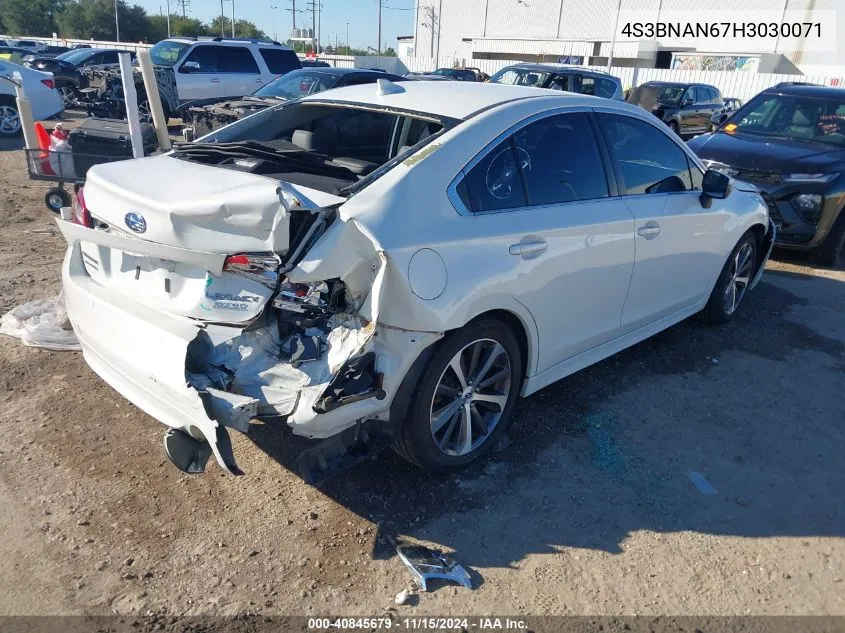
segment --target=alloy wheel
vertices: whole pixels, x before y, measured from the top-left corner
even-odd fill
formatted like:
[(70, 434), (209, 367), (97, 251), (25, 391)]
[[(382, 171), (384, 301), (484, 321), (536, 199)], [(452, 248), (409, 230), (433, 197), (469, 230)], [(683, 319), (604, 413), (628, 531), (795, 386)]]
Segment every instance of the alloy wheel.
[(466, 455), (481, 446), (488, 438), (501, 419), (510, 394), (512, 375), (511, 361), (505, 348), (494, 339), (479, 339), (468, 344), (455, 354), (441, 375), (434, 392), (430, 410), (430, 430), (436, 445), (443, 453), (454, 456)]
[(58, 90), (62, 100), (63, 104), (66, 108), (73, 102), (74, 98), (74, 91), (72, 87), (66, 86), (61, 86)]
[(751, 279), (754, 265), (754, 249), (751, 243), (746, 242), (737, 252), (732, 261), (729, 275), (723, 298), (725, 311), (729, 316), (736, 311), (744, 297)]
[(15, 108), (7, 105), (2, 105), (0, 108), (0, 134), (12, 135), (18, 133), (21, 128), (21, 124), (18, 112)]

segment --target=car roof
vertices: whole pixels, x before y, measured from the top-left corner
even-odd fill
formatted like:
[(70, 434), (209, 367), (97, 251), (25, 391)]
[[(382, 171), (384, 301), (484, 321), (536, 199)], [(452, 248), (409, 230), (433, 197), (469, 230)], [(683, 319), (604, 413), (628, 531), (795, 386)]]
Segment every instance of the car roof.
[(678, 87), (701, 86), (709, 88), (713, 88), (718, 90), (716, 87), (710, 84), (699, 82), (680, 82), (658, 81), (650, 81), (640, 85), (645, 86), (655, 86)]
[(574, 65), (560, 64), (525, 63), (517, 63), (505, 68), (517, 68), (531, 70), (535, 70), (539, 72), (575, 72), (613, 79), (618, 81), (617, 77), (605, 72)]
[(252, 45), (276, 47), (287, 50), (293, 50), (290, 46), (269, 40), (248, 39), (236, 38), (223, 38), (217, 37), (211, 38), (184, 37), (176, 36), (160, 41), (172, 41), (187, 44), (198, 44), (196, 43), (230, 46), (248, 46)]
[(832, 97), (839, 98), (845, 98), (845, 88), (838, 88), (826, 86), (812, 85), (782, 85), (769, 88), (763, 91), (769, 94), (779, 94), (799, 96), (821, 97), (828, 98)]
[(378, 95), (377, 84), (368, 84), (334, 89), (329, 96), (319, 93), (305, 97), (301, 101), (323, 101), (327, 100), (394, 108), (456, 119), (465, 119), (479, 111), (517, 100), (540, 97), (554, 97), (566, 105), (607, 106), (609, 100), (603, 98), (530, 87), (476, 82), (434, 81), (406, 81), (396, 85), (402, 88), (400, 92)]

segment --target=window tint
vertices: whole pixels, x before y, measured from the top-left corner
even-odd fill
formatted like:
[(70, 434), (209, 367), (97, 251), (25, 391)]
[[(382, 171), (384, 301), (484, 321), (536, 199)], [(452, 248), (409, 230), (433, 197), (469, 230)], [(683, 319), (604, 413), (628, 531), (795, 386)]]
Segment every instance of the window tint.
[(106, 51), (101, 54), (100, 59), (95, 63), (102, 64), (119, 64), (118, 51)]
[(584, 113), (573, 113), (544, 118), (528, 125), (514, 134), (513, 139), (517, 153), (520, 157), (530, 205), (541, 205), (602, 198), (609, 196), (605, 172), (588, 115)]
[(695, 88), (696, 95), (695, 99), (695, 103), (700, 104), (708, 103), (710, 100), (710, 94), (708, 89), (700, 86)]
[(475, 75), (472, 71), (466, 70), (459, 70), (457, 74), (457, 79), (461, 81), (475, 81), (476, 79)]
[(689, 87), (684, 93), (681, 101), (682, 105), (684, 102), (688, 100), (695, 104), (696, 99), (696, 91), (695, 87)]
[(720, 91), (716, 88), (710, 88), (711, 96), (711, 102), (716, 103), (721, 103), (722, 99)]
[[(481, 161), (470, 170), (465, 179), (467, 192), (473, 212), (488, 211), (521, 207), (526, 205), (526, 199), (518, 166), (516, 153), (510, 139), (506, 139), (483, 157)], [(519, 152), (521, 161), (526, 161), (524, 150)]]
[(595, 79), (590, 76), (581, 76), (581, 88), (580, 93), (587, 95), (595, 95), (596, 93)]
[(596, 95), (602, 97), (607, 98), (611, 98), (616, 92), (617, 87), (615, 82), (609, 79), (601, 78), (596, 78), (597, 88)]
[(691, 180), (686, 154), (667, 135), (650, 124), (632, 117), (600, 114), (599, 118), (600, 126), (609, 146), (614, 165), (621, 179), (620, 192), (624, 195), (635, 195), (647, 193), (662, 193), (691, 190)]
[(268, 67), (269, 71), (274, 74), (283, 74), (302, 67), (296, 55), (292, 50), (282, 49), (261, 48), (259, 52)]
[(227, 73), (255, 74), (259, 74), (260, 71), (251, 51), (243, 47), (226, 47), (219, 50), (220, 64), (220, 72)]
[(197, 62), (199, 65), (199, 70), (192, 71), (196, 73), (216, 73), (220, 72), (219, 62), (218, 47), (214, 46), (205, 45), (195, 47), (186, 57), (185, 62)]

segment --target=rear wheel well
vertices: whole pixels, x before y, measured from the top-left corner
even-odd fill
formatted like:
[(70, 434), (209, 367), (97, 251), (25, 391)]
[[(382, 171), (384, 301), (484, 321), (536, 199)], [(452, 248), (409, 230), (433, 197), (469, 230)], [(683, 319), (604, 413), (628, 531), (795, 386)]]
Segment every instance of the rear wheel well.
[(8, 104), (14, 106), (17, 110), (16, 98), (10, 95), (0, 95), (0, 104)]
[(500, 309), (498, 310), (493, 310), (482, 313), (473, 318), (470, 322), (476, 321), (483, 318), (491, 318), (499, 321), (506, 325), (515, 335), (519, 344), (525, 376), (529, 374), (529, 366), (528, 349), (529, 351), (528, 336), (526, 330), (518, 316), (507, 310)]

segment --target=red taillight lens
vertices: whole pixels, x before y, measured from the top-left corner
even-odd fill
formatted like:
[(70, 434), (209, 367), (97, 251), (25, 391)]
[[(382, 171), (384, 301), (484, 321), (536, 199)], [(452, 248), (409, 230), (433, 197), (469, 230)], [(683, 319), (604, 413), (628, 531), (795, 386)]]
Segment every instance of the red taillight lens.
[(48, 88), (52, 90), (53, 89), (55, 89), (55, 84), (54, 80), (50, 79), (44, 79), (40, 81), (43, 84)]
[(83, 189), (80, 187), (76, 192), (72, 208), (71, 221), (72, 222), (88, 228), (92, 227), (90, 214), (85, 204)]
[(278, 270), (281, 264), (279, 257), (274, 252), (261, 252), (259, 253), (247, 253), (231, 255), (226, 258), (224, 262), (223, 271), (249, 278), (275, 290), (278, 280)]

